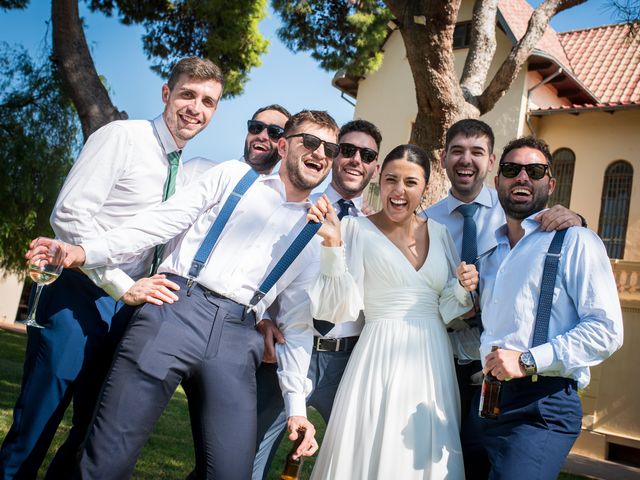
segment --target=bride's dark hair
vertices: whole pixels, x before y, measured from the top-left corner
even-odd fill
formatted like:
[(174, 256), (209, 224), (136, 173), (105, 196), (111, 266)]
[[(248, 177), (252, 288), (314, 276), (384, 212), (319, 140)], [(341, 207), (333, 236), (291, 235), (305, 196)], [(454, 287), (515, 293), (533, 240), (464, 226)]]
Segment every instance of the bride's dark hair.
[(410, 162), (419, 165), (423, 170), (426, 183), (428, 183), (430, 175), (430, 164), (428, 156), (425, 150), (418, 146), (413, 144), (403, 144), (396, 147), (389, 152), (382, 163), (381, 172), (383, 171), (388, 163), (395, 160), (405, 159)]

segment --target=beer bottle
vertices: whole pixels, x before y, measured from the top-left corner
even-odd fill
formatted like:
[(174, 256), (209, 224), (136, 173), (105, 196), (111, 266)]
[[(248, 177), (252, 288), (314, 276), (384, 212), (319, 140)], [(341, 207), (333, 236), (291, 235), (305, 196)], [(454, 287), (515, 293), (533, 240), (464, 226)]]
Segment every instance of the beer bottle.
[[(494, 376), (490, 372), (484, 376), (484, 377), (481, 389), (481, 393), (479, 407), (479, 416), (483, 418), (492, 419), (497, 419), (500, 413), (500, 402), (501, 382)], [(499, 347), (494, 345), (491, 350), (492, 352), (497, 350)]]
[(306, 432), (305, 428), (302, 427), (297, 430), (298, 436), (294, 442), (291, 449), (287, 455), (284, 470), (279, 480), (295, 480), (299, 479), (301, 474), (303, 461), (302, 456), (294, 460), (293, 456), (303, 440)]

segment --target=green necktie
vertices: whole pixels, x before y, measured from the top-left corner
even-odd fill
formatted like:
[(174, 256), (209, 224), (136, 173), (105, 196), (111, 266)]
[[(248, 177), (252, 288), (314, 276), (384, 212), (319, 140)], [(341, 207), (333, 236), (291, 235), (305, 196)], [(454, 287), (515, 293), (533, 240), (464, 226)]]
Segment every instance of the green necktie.
[[(166, 179), (163, 191), (163, 201), (166, 201), (175, 191), (176, 180), (179, 164), (181, 154), (181, 150), (177, 150), (168, 154), (167, 157), (169, 165)], [(161, 261), (164, 248), (164, 245), (157, 245), (154, 251), (154, 255), (150, 275), (154, 275)]]

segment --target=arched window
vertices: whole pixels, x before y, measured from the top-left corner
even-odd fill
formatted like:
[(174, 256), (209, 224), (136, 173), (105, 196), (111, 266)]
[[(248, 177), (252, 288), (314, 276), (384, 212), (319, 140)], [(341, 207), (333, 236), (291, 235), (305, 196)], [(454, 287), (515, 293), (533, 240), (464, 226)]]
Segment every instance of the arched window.
[(632, 186), (633, 168), (631, 164), (622, 159), (611, 164), (607, 169), (605, 173), (601, 204), (598, 232), (605, 245), (610, 258), (623, 259)]
[(553, 153), (552, 172), (556, 180), (556, 187), (549, 200), (548, 207), (559, 204), (569, 209), (571, 196), (575, 162), (575, 155), (573, 151), (567, 148), (560, 148)]

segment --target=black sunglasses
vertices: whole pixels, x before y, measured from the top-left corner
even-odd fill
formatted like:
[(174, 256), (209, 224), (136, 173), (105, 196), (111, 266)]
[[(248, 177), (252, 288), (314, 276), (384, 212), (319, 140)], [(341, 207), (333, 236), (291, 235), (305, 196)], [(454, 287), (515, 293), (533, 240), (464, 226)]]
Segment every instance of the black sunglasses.
[(252, 134), (256, 135), (263, 131), (267, 127), (267, 133), (270, 139), (275, 141), (279, 140), (282, 136), (284, 132), (283, 128), (277, 125), (273, 124), (268, 125), (260, 121), (254, 120), (248, 120), (247, 123), (248, 132)]
[(346, 158), (352, 158), (359, 150), (362, 163), (369, 164), (376, 160), (378, 153), (371, 149), (364, 147), (358, 147), (350, 143), (340, 143), (339, 145), (341, 154)]
[(324, 148), (325, 154), (329, 157), (333, 159), (337, 157), (339, 153), (340, 149), (338, 144), (325, 141), (313, 135), (305, 133), (300, 133), (287, 136), (286, 139), (297, 137), (302, 137), (303, 145), (307, 150), (313, 151), (317, 150), (321, 144), (324, 144)]
[(549, 170), (549, 165), (545, 164), (526, 164), (526, 165), (509, 162), (499, 164), (499, 172), (506, 178), (514, 178), (519, 175), (520, 171), (524, 168), (529, 178), (535, 180), (541, 180)]

